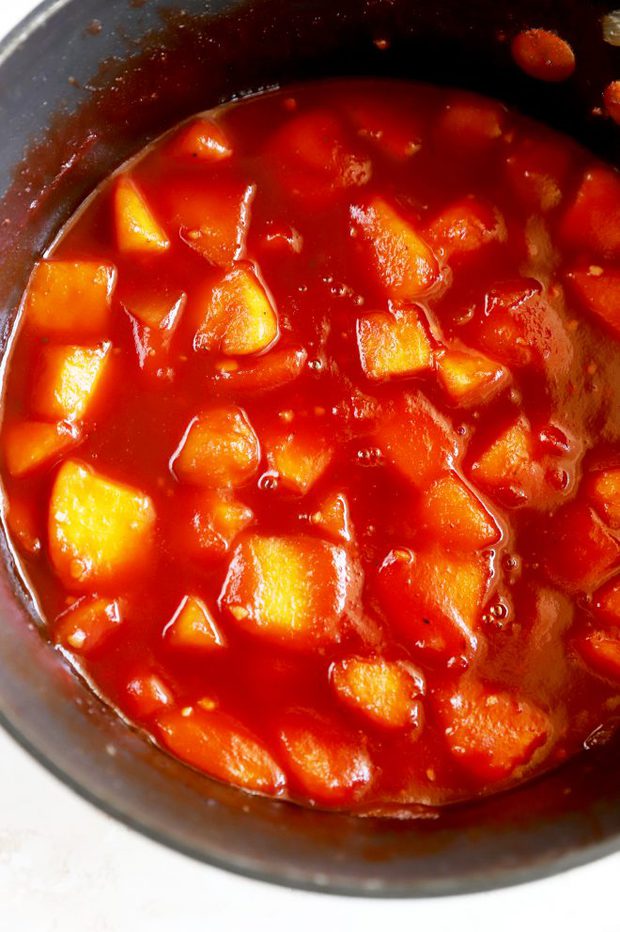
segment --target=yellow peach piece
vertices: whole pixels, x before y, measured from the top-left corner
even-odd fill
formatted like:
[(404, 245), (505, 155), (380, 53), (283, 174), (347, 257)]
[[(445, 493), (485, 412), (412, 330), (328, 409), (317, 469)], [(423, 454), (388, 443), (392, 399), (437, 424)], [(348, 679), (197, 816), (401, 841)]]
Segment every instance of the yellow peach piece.
[(180, 156), (185, 156), (204, 162), (215, 162), (224, 160), (232, 156), (232, 148), (224, 130), (218, 124), (215, 120), (205, 117), (200, 117), (193, 120), (182, 128), (175, 139), (173, 145), (173, 152)]
[(155, 254), (164, 252), (170, 248), (170, 240), (150, 209), (144, 196), (132, 179), (125, 175), (117, 180), (114, 196), (114, 206), (117, 242), (119, 250), (123, 253), (136, 253)]
[(85, 597), (79, 600), (57, 618), (53, 625), (53, 635), (55, 642), (69, 651), (84, 656), (91, 656), (116, 632), (123, 620), (122, 604), (117, 600)]
[(184, 597), (171, 620), (166, 626), (163, 633), (168, 643), (172, 646), (180, 648), (192, 648), (213, 651), (225, 646), (225, 639), (210, 611), (204, 601), (196, 596), (189, 595)]
[(311, 523), (320, 529), (330, 537), (336, 541), (340, 540), (349, 543), (353, 538), (353, 530), (348, 499), (344, 492), (332, 492), (322, 500), (317, 511), (311, 515)]
[(80, 441), (80, 433), (77, 427), (63, 422), (55, 424), (37, 421), (21, 421), (6, 427), (4, 441), (4, 454), (9, 473), (16, 477), (20, 477), (52, 463)]
[(147, 565), (152, 551), (156, 516), (154, 505), (149, 497), (140, 491), (102, 476), (82, 462), (69, 459), (60, 467), (52, 490), (49, 512), (49, 545), (52, 564), (65, 585), (71, 589), (116, 585)]
[(305, 536), (271, 537), (251, 535), (241, 542), (234, 552), (220, 596), (220, 607), (251, 633), (300, 647), (338, 641), (346, 618), (359, 599), (359, 582), (345, 548)]
[(96, 394), (108, 363), (111, 346), (108, 342), (92, 347), (72, 346), (45, 346), (41, 352), (40, 363), (35, 379), (32, 397), (32, 409), (38, 416), (52, 420), (76, 421), (84, 417)]
[(286, 432), (264, 433), (263, 443), (269, 465), (277, 474), (282, 484), (293, 491), (302, 494), (307, 493), (326, 471), (333, 457), (334, 449), (323, 437), (302, 429)]
[(599, 471), (593, 474), (590, 485), (590, 498), (596, 509), (609, 527), (615, 530), (620, 529), (620, 468), (612, 468)]
[(171, 461), (172, 472), (180, 480), (199, 486), (214, 488), (227, 488), (241, 486), (255, 475), (260, 461), (260, 447), (258, 439), (245, 413), (241, 408), (231, 405), (202, 412), (191, 421)]
[(278, 337), (278, 317), (272, 299), (254, 271), (248, 267), (237, 267), (224, 276), (211, 292), (201, 324), (194, 337), (194, 349), (199, 350), (218, 350), (226, 355), (249, 355), (263, 351), (272, 345)]
[(479, 499), (456, 474), (450, 474), (435, 481), (421, 497), (417, 515), (418, 522), (433, 534), (436, 540), (449, 547), (461, 550), (479, 550), (496, 544), (501, 535), (500, 529), (492, 516)]
[(379, 658), (367, 658), (353, 657), (333, 663), (330, 672), (331, 684), (340, 700), (375, 724), (382, 727), (398, 729), (420, 727), (423, 709), (419, 699), (424, 689), (423, 677), (405, 663), (389, 661)]
[(24, 314), (27, 325), (40, 334), (74, 338), (105, 336), (109, 326), (112, 296), (116, 285), (117, 275), (115, 265), (93, 261), (68, 261), (44, 260), (38, 264), (30, 280), (24, 303)]
[(437, 372), (440, 383), (452, 402), (457, 405), (466, 406), (481, 404), (487, 402), (505, 387), (510, 377), (507, 368), (483, 355), (468, 351), (448, 350), (437, 361)]
[(394, 376), (413, 375), (429, 368), (432, 364), (433, 355), (431, 342), (425, 325), (423, 312), (416, 307), (393, 308), (390, 312), (370, 313), (359, 318), (357, 324), (357, 339), (362, 369), (368, 378), (381, 381)]

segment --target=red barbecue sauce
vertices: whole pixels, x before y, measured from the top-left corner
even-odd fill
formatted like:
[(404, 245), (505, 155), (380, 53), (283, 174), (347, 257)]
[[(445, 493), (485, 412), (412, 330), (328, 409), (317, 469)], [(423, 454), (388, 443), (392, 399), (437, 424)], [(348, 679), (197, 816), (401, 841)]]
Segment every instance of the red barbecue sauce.
[(75, 217), (33, 273), (6, 373), (2, 443), (7, 527), (52, 639), (106, 699), (174, 755), (215, 777), (254, 791), (323, 806), (367, 812), (464, 800), (520, 782), (576, 753), (595, 729), (616, 718), (620, 695), (620, 175), (569, 141), (487, 99), (456, 91), (395, 83), (341, 81), (264, 94), (198, 117), (171, 132), (106, 182)]

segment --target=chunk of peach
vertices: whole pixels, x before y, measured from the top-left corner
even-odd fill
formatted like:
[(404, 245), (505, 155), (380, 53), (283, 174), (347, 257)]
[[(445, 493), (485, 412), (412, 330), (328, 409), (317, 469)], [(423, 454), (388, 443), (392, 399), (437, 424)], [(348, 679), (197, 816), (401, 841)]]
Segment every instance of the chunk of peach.
[(361, 239), (368, 257), (378, 277), (390, 297), (402, 301), (414, 300), (427, 292), (439, 277), (439, 267), (432, 249), (416, 231), (411, 223), (406, 220), (383, 198), (375, 197), (366, 206), (356, 205), (351, 206), (351, 216), (354, 228)]
[(545, 569), (553, 581), (569, 592), (590, 591), (601, 585), (620, 561), (620, 546), (590, 507), (578, 502), (571, 502), (554, 513), (545, 524), (543, 557)]
[(317, 511), (312, 514), (310, 519), (312, 524), (320, 529), (331, 538), (337, 542), (342, 541), (349, 544), (353, 538), (353, 530), (348, 499), (345, 492), (330, 492), (322, 500)]
[(433, 221), (427, 231), (428, 238), (435, 248), (448, 260), (479, 252), (485, 246), (492, 243), (505, 241), (507, 234), (504, 218), (497, 209), (485, 201), (470, 195), (445, 208)]
[(115, 265), (93, 261), (68, 261), (44, 260), (37, 265), (29, 283), (24, 303), (24, 316), (28, 325), (39, 334), (66, 337), (95, 337), (105, 335), (109, 329), (112, 296), (117, 282), (117, 274)]
[(285, 487), (303, 495), (323, 476), (329, 466), (334, 454), (334, 448), (323, 435), (301, 427), (291, 431), (272, 430), (264, 432), (262, 440), (269, 465), (278, 475), (280, 481)]
[(228, 269), (234, 261), (241, 259), (245, 256), (247, 235), (250, 225), (252, 205), (256, 190), (255, 186), (243, 183), (222, 181), (211, 188), (184, 180), (172, 183), (169, 194), (171, 222), (179, 226), (182, 241), (214, 266)]
[(598, 470), (590, 475), (588, 485), (589, 497), (597, 511), (609, 527), (615, 530), (620, 529), (620, 467)]
[(81, 439), (80, 431), (76, 426), (62, 422), (57, 424), (35, 421), (20, 421), (7, 426), (4, 433), (4, 456), (9, 473), (16, 477), (21, 477), (41, 468), (53, 464), (62, 454), (76, 445)]
[(133, 337), (140, 368), (148, 374), (159, 376), (168, 361), (171, 343), (187, 301), (187, 294), (181, 293), (176, 300), (160, 293), (151, 295), (143, 294), (123, 302), (131, 321)]
[(120, 601), (94, 597), (85, 597), (80, 599), (56, 619), (53, 625), (53, 635), (55, 642), (71, 652), (88, 657), (93, 656), (117, 631), (123, 620), (123, 610)]
[(415, 485), (421, 488), (449, 470), (458, 458), (460, 453), (457, 435), (451, 426), (424, 395), (419, 392), (402, 395), (387, 408), (376, 430), (376, 441), (386, 460)]
[(544, 138), (525, 136), (517, 141), (507, 157), (505, 164), (505, 176), (519, 203), (527, 209), (545, 212), (557, 207), (562, 201), (571, 168), (572, 154), (564, 139)]
[(583, 307), (611, 329), (615, 336), (620, 336), (620, 269), (595, 265), (590, 265), (575, 268), (567, 274), (566, 279), (569, 289)]
[(477, 645), (475, 630), (487, 596), (492, 576), (491, 558), (487, 555), (471, 555), (448, 553), (436, 546), (422, 551), (392, 550), (381, 565), (378, 578), (380, 597), (389, 622), (407, 642), (428, 658), (445, 662), (456, 656), (470, 656)]
[(165, 708), (174, 704), (174, 698), (170, 689), (158, 674), (150, 672), (134, 676), (130, 679), (125, 688), (126, 696), (126, 701), (132, 714), (139, 719), (150, 718), (157, 713), (161, 713)]
[(590, 629), (575, 638), (573, 644), (587, 664), (602, 675), (615, 679), (620, 678), (620, 630), (615, 627), (607, 629)]
[(330, 673), (331, 685), (342, 702), (374, 724), (389, 729), (419, 729), (422, 724), (423, 710), (421, 696), (424, 690), (424, 679), (409, 665), (402, 662), (392, 662), (379, 658), (352, 657), (331, 664)]
[(229, 405), (205, 411), (193, 418), (170, 462), (172, 471), (178, 479), (195, 485), (213, 488), (229, 488), (243, 485), (255, 475), (260, 461), (260, 448), (258, 439), (243, 409), (233, 405)]
[(158, 734), (165, 747), (174, 755), (199, 770), (219, 780), (256, 792), (273, 795), (283, 792), (286, 782), (285, 775), (268, 751), (248, 729), (226, 713), (216, 710), (210, 712), (197, 705), (179, 710), (175, 709), (161, 714), (157, 720)]
[(182, 127), (175, 135), (172, 146), (172, 151), (174, 155), (191, 158), (201, 162), (217, 162), (230, 158), (232, 150), (229, 140), (225, 132), (215, 119), (207, 117), (198, 117)]
[(93, 347), (47, 345), (42, 349), (33, 387), (32, 398), (32, 408), (37, 415), (52, 420), (76, 421), (83, 418), (94, 401), (109, 362), (111, 343), (104, 343)]
[(558, 494), (549, 483), (543, 462), (537, 456), (536, 439), (529, 423), (525, 417), (520, 416), (516, 421), (497, 436), (480, 455), (471, 467), (472, 479), (505, 505), (514, 506), (544, 507)]
[(508, 370), (502, 365), (481, 354), (470, 351), (454, 349), (448, 350), (439, 357), (437, 363), (437, 372), (440, 383), (452, 403), (458, 406), (467, 407), (486, 403), (498, 394), (506, 385), (511, 377)]
[(492, 690), (475, 681), (461, 682), (457, 690), (439, 706), (439, 717), (444, 727), (448, 747), (455, 758), (476, 779), (483, 783), (489, 783), (510, 777), (518, 767), (522, 767), (528, 763), (536, 751), (544, 746), (552, 732), (552, 725), (548, 715), (533, 703), (506, 692)]
[(234, 392), (254, 393), (271, 391), (296, 381), (304, 373), (308, 356), (307, 351), (301, 347), (290, 347), (282, 349), (275, 349), (255, 360), (250, 360), (241, 364), (235, 360), (225, 359), (216, 366), (212, 380), (218, 388), (229, 388)]
[(114, 213), (117, 242), (120, 253), (137, 254), (157, 254), (167, 251), (171, 245), (166, 233), (154, 215), (143, 194), (133, 180), (128, 175), (122, 175), (116, 182), (114, 194)]
[(217, 650), (225, 646), (226, 641), (207, 605), (199, 597), (192, 595), (187, 595), (182, 600), (173, 616), (164, 629), (163, 634), (167, 643), (176, 648), (185, 648), (210, 651)]
[(371, 787), (375, 776), (375, 769), (364, 739), (360, 734), (348, 731), (336, 723), (308, 710), (294, 710), (285, 717), (280, 729), (280, 741), (290, 771), (304, 795), (320, 803), (331, 806), (341, 806), (359, 801)]
[(421, 496), (416, 513), (417, 522), (423, 527), (441, 544), (454, 549), (468, 551), (481, 550), (497, 543), (501, 535), (500, 529), (495, 519), (474, 493), (455, 473), (436, 480)]
[(68, 460), (60, 467), (52, 490), (49, 513), (49, 545), (52, 564), (65, 585), (71, 589), (118, 585), (146, 566), (150, 558), (154, 540), (155, 510), (151, 499), (140, 491), (104, 477), (78, 460)]
[(314, 204), (330, 198), (343, 190), (366, 184), (371, 177), (372, 169), (371, 162), (348, 135), (337, 115), (328, 109), (317, 109), (312, 111), (299, 114), (286, 122), (275, 134), (268, 146), (270, 162), (275, 166), (280, 181), (290, 194)]
[(605, 258), (620, 257), (620, 174), (611, 167), (598, 166), (585, 171), (581, 184), (574, 198), (564, 213), (560, 227), (560, 234), (565, 244), (574, 249)]
[(343, 103), (347, 119), (353, 123), (359, 137), (370, 142), (377, 151), (397, 161), (405, 161), (414, 155), (420, 149), (425, 131), (423, 118), (408, 107), (405, 114), (398, 104), (392, 107), (382, 94), (374, 95), (367, 89), (358, 95), (349, 94)]
[(236, 268), (223, 277), (212, 290), (204, 312), (203, 319), (194, 337), (194, 349), (198, 351), (205, 350), (217, 350), (226, 355), (251, 355), (265, 350), (275, 342), (279, 332), (277, 313), (271, 297), (250, 266)]
[(423, 312), (415, 307), (392, 308), (390, 312), (378, 312), (367, 314), (357, 320), (357, 340), (362, 368), (367, 377), (374, 380), (384, 380), (394, 376), (413, 375), (431, 367), (433, 359), (432, 346)]
[(480, 158), (492, 152), (504, 133), (507, 115), (506, 108), (497, 102), (464, 92), (458, 92), (453, 95), (436, 122), (433, 135), (440, 150), (458, 153), (459, 159), (471, 160)]
[(305, 536), (271, 537), (252, 535), (242, 541), (235, 550), (219, 599), (220, 608), (235, 619), (240, 626), (251, 633), (296, 647), (310, 647), (339, 641), (347, 618), (358, 606), (360, 580), (345, 548)]
[(250, 508), (223, 492), (201, 492), (194, 492), (179, 501), (175, 498), (172, 533), (178, 547), (187, 555), (199, 561), (209, 562), (225, 557), (235, 539), (253, 520), (253, 513)]

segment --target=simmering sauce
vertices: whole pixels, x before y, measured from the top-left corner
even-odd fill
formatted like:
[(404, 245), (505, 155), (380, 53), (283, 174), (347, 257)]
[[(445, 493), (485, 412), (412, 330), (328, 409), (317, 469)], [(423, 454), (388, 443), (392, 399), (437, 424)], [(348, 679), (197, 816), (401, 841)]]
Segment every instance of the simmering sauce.
[(195, 117), (150, 147), (97, 190), (32, 273), (6, 373), (1, 463), (9, 534), (52, 640), (109, 702), (169, 752), (220, 781), (309, 804), (364, 812), (460, 801), (511, 786), (578, 753), (594, 730), (614, 724), (620, 703), (620, 186), (620, 175), (571, 142), (490, 100), (461, 92), (399, 83), (349, 81), (317, 84), (266, 94)]

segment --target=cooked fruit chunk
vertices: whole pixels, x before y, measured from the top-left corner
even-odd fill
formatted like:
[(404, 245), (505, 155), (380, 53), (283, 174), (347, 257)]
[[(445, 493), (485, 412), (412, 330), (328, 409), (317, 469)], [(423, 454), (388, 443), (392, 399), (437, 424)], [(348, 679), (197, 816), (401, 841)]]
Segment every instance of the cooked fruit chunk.
[(315, 204), (332, 196), (342, 190), (366, 184), (371, 176), (371, 162), (359, 152), (353, 140), (349, 139), (340, 121), (332, 111), (317, 109), (297, 116), (287, 121), (275, 135), (269, 145), (270, 162), (277, 168), (279, 180), (291, 194)]
[(541, 542), (541, 550), (545, 567), (551, 579), (569, 592), (588, 591), (601, 585), (620, 560), (620, 546), (601, 522), (591, 508), (580, 503), (572, 502), (556, 512), (546, 521)]
[(353, 657), (332, 664), (330, 671), (331, 684), (340, 700), (376, 725), (392, 729), (418, 729), (422, 726), (423, 708), (420, 699), (424, 689), (424, 680), (410, 665), (400, 662), (390, 662), (380, 658), (370, 659)]
[(612, 625), (620, 625), (620, 580), (615, 576), (592, 596), (592, 609), (594, 613), (605, 621)]
[(336, 542), (341, 540), (347, 543), (351, 542), (353, 538), (353, 530), (348, 499), (344, 492), (331, 492), (321, 502), (317, 511), (312, 514), (310, 519), (312, 524), (319, 528)]
[(528, 701), (505, 692), (490, 690), (475, 682), (464, 683), (445, 701), (440, 703), (439, 714), (444, 727), (448, 745), (456, 760), (478, 780), (484, 783), (505, 779), (511, 775), (515, 769), (528, 763), (537, 749), (543, 746), (552, 733), (552, 725), (545, 712)]
[(280, 729), (280, 740), (290, 770), (304, 795), (323, 804), (337, 806), (359, 801), (370, 788), (374, 777), (374, 767), (364, 739), (360, 734), (347, 731), (337, 724), (310, 711), (294, 710), (287, 715)]
[(486, 202), (470, 195), (458, 201), (441, 212), (433, 221), (428, 230), (428, 238), (435, 248), (448, 260), (481, 250), (484, 246), (494, 242), (503, 242), (506, 238), (506, 225), (504, 219), (498, 210)]
[(278, 336), (278, 317), (271, 298), (251, 267), (238, 267), (227, 274), (211, 292), (204, 314), (203, 320), (194, 337), (194, 350), (218, 350), (226, 355), (249, 355), (263, 351), (273, 344)]
[(131, 178), (125, 175), (119, 178), (116, 184), (114, 199), (115, 222), (118, 247), (122, 253), (153, 254), (164, 252), (170, 248), (170, 242), (165, 232), (153, 214), (143, 195)]
[(277, 474), (281, 483), (286, 487), (301, 494), (307, 493), (326, 471), (332, 459), (334, 451), (332, 446), (323, 434), (302, 427), (291, 431), (274, 430), (263, 434), (263, 444), (269, 465)]
[(66, 261), (44, 260), (37, 266), (29, 283), (24, 305), (24, 313), (27, 324), (40, 334), (67, 337), (93, 337), (106, 335), (109, 326), (112, 296), (117, 280), (116, 268), (111, 264), (86, 261)]
[(353, 227), (363, 242), (367, 253), (378, 276), (390, 297), (403, 301), (411, 301), (427, 292), (440, 275), (437, 260), (431, 248), (405, 219), (385, 200), (377, 197), (364, 206), (354, 205), (351, 209)]
[(424, 120), (419, 114), (415, 114), (408, 107), (405, 116), (398, 105), (392, 107), (382, 94), (373, 95), (369, 88), (365, 88), (363, 92), (356, 96), (348, 92), (343, 108), (349, 121), (355, 126), (358, 136), (372, 143), (376, 150), (392, 159), (403, 161), (409, 159), (420, 149), (425, 131)]
[(172, 647), (196, 649), (211, 651), (219, 649), (225, 646), (226, 641), (210, 611), (205, 603), (196, 596), (189, 595), (184, 597), (171, 620), (164, 629), (163, 636)]
[(620, 678), (620, 630), (617, 626), (609, 629), (591, 629), (576, 637), (573, 642), (575, 647), (588, 665), (604, 676), (615, 678)]
[(21, 421), (4, 428), (4, 452), (6, 464), (10, 474), (16, 477), (20, 477), (52, 463), (66, 451), (80, 442), (80, 433), (77, 427), (63, 422), (55, 424), (35, 421)]
[(357, 324), (357, 340), (362, 368), (367, 377), (374, 380), (383, 380), (395, 376), (412, 375), (425, 370), (431, 366), (433, 357), (431, 340), (428, 334), (423, 312), (414, 306), (404, 308), (394, 308), (389, 312), (370, 313), (359, 318)]
[(46, 346), (42, 348), (38, 370), (33, 387), (32, 408), (37, 415), (52, 420), (65, 420), (72, 421), (82, 419), (87, 412), (99, 388), (108, 363), (111, 346), (109, 342), (92, 347), (68, 346)]
[(620, 336), (620, 269), (591, 265), (576, 268), (567, 274), (567, 284), (580, 303), (584, 307), (612, 330), (616, 336)]
[[(471, 467), (472, 479), (504, 505), (517, 507), (523, 505), (534, 508), (547, 508), (555, 501), (565, 496), (569, 474), (565, 469), (566, 480), (564, 485), (558, 488), (551, 480), (554, 473), (548, 469), (550, 458), (538, 453), (536, 437), (526, 417), (520, 416), (485, 448)], [(555, 455), (558, 465), (562, 465), (562, 461)]]
[(49, 514), (49, 546), (53, 567), (69, 589), (117, 584), (146, 566), (150, 557), (154, 537), (155, 511), (152, 500), (142, 492), (106, 478), (79, 461), (69, 460), (62, 465), (57, 475), (52, 491)]
[(148, 374), (162, 375), (162, 371), (169, 359), (169, 351), (173, 337), (187, 302), (187, 294), (181, 293), (176, 299), (160, 292), (156, 294), (141, 293), (122, 301), (131, 320), (133, 336), (140, 368)]
[(558, 206), (562, 201), (571, 166), (571, 152), (567, 145), (567, 139), (539, 138), (525, 136), (517, 141), (506, 159), (505, 168), (505, 176), (518, 201), (525, 209), (546, 212)]
[(455, 94), (446, 106), (436, 123), (434, 134), (438, 148), (451, 152), (457, 152), (460, 158), (470, 160), (488, 154), (502, 137), (506, 120), (506, 108), (493, 100), (485, 100), (465, 92)]
[(478, 353), (453, 349), (447, 351), (437, 359), (437, 371), (440, 383), (452, 403), (461, 406), (479, 405), (488, 401), (501, 391), (509, 381), (509, 372), (505, 367)]
[(122, 606), (118, 600), (85, 597), (80, 599), (56, 619), (53, 625), (53, 635), (55, 642), (67, 650), (82, 656), (93, 656), (118, 629), (123, 620)]
[(184, 126), (175, 136), (172, 148), (175, 154), (206, 162), (215, 162), (224, 160), (232, 156), (232, 149), (229, 141), (222, 127), (213, 119), (205, 117), (199, 117)]
[(490, 556), (450, 554), (435, 547), (424, 551), (392, 550), (387, 556), (379, 570), (379, 592), (389, 621), (408, 642), (429, 659), (448, 661), (451, 657), (462, 655), (469, 657), (477, 642), (474, 632), (486, 598), (491, 578), (491, 560)]
[(620, 468), (611, 468), (594, 472), (589, 478), (589, 497), (597, 511), (608, 526), (615, 530), (620, 529)]
[(147, 673), (135, 676), (127, 683), (126, 694), (130, 709), (137, 718), (149, 718), (160, 712), (165, 708), (173, 704), (174, 698), (171, 691), (161, 677), (154, 673)]
[(192, 419), (171, 461), (171, 469), (178, 479), (195, 485), (217, 488), (236, 487), (242, 485), (255, 475), (260, 461), (260, 448), (258, 439), (245, 413), (241, 408), (231, 405), (205, 411)]
[(293, 382), (301, 376), (305, 369), (308, 352), (299, 346), (283, 349), (275, 349), (255, 360), (244, 362), (242, 366), (236, 360), (225, 359), (218, 365), (212, 378), (216, 386), (242, 392), (265, 392), (280, 388)]
[(560, 231), (564, 242), (578, 251), (583, 249), (586, 253), (604, 257), (620, 257), (620, 174), (612, 167), (596, 166), (585, 172), (580, 186), (572, 202), (563, 215)]
[(203, 183), (190, 182), (183, 176), (178, 180), (172, 180), (165, 196), (168, 206), (166, 213), (170, 224), (178, 227), (182, 241), (213, 265), (226, 269), (235, 261), (244, 258), (247, 237), (251, 218), (251, 209), (256, 190), (255, 186), (236, 181), (221, 181), (208, 187)]
[(219, 780), (260, 793), (277, 794), (284, 789), (286, 780), (282, 771), (269, 753), (245, 727), (230, 716), (217, 710), (208, 711), (198, 706), (163, 713), (157, 721), (160, 738), (169, 751), (187, 763)]
[(172, 518), (172, 537), (183, 553), (199, 561), (210, 561), (220, 559), (226, 555), (235, 539), (252, 521), (254, 516), (252, 510), (242, 503), (221, 492), (201, 492), (192, 492), (187, 498), (179, 500), (175, 499)]
[(497, 522), (477, 497), (455, 473), (437, 480), (421, 495), (416, 512), (417, 522), (436, 540), (447, 547), (467, 551), (481, 550), (498, 542), (501, 535)]
[(293, 646), (306, 647), (339, 641), (346, 619), (358, 606), (360, 582), (346, 549), (306, 536), (268, 537), (251, 535), (236, 547), (220, 596), (220, 606), (248, 631)]
[(415, 485), (422, 487), (449, 470), (460, 454), (457, 436), (449, 424), (422, 393), (410, 393), (397, 399), (385, 412), (376, 431), (376, 441), (387, 460)]

